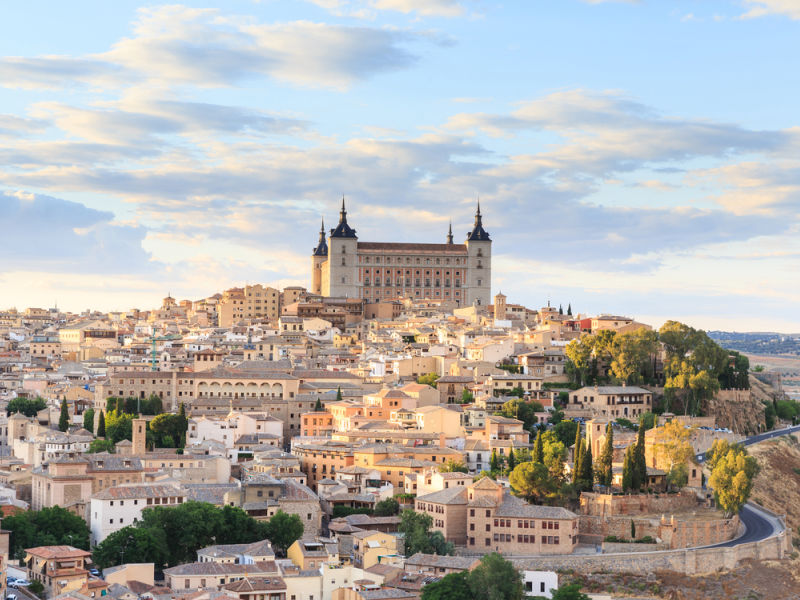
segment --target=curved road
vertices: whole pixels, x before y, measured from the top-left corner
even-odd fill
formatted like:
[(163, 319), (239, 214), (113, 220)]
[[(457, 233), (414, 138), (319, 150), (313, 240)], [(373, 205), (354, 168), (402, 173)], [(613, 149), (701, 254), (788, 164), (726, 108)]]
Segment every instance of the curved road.
[[(777, 519), (748, 503), (740, 510), (739, 515), (741, 522), (745, 527), (745, 533), (741, 536), (730, 541), (710, 546), (708, 547), (730, 547), (745, 543), (759, 541), (770, 537), (780, 530), (781, 524)], [(775, 430), (752, 436), (740, 442), (744, 447), (777, 437), (793, 433), (800, 432), (800, 425), (779, 430)], [(695, 456), (702, 463), (706, 458), (706, 452)]]

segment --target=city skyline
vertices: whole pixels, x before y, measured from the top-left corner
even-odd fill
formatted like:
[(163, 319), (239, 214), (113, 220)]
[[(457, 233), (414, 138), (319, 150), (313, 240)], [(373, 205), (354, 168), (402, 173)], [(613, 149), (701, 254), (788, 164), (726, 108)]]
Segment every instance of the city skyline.
[(198, 299), (244, 283), (309, 286), (308, 265), (322, 218), (334, 225), (343, 193), (353, 225), (364, 241), (441, 242), (451, 220), (457, 242), (470, 227), (477, 198), (494, 243), (492, 291), (535, 308), (550, 300), (583, 313), (621, 313), (655, 325), (672, 318), (706, 329), (800, 332), (800, 318), (786, 310), (800, 299), (798, 126), (794, 104), (800, 82), (792, 77), (800, 11), (779, 0), (653, 3), (645, 2), (572, 1), (549, 6), (448, 0), (233, 1), (215, 9), (204, 3), (144, 7), (140, 2), (48, 4), (46, 20), (34, 4), (10, 6), (0, 28), (0, 197), (4, 266), (0, 274), (0, 308), (57, 305), (73, 311), (155, 307), (169, 290), (176, 298)]

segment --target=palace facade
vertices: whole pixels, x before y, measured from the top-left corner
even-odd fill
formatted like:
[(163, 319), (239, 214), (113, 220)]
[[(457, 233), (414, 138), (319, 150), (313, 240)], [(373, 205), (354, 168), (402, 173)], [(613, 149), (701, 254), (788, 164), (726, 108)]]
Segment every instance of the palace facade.
[(330, 297), (363, 298), (371, 302), (403, 298), (454, 301), (458, 306), (487, 305), (491, 304), (491, 239), (483, 227), (479, 203), (475, 216), (474, 225), (463, 244), (454, 244), (451, 226), (445, 243), (362, 242), (358, 240), (355, 230), (347, 223), (347, 213), (343, 198), (338, 225), (326, 237), (323, 222), (318, 243), (312, 253), (312, 293)]

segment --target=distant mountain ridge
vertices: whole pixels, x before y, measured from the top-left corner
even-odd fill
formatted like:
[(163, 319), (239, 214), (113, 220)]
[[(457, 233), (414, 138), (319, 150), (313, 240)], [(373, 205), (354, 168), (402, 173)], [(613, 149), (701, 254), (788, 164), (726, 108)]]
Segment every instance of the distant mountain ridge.
[(708, 331), (707, 335), (724, 348), (752, 354), (800, 355), (800, 334), (790, 334), (771, 332), (742, 332)]

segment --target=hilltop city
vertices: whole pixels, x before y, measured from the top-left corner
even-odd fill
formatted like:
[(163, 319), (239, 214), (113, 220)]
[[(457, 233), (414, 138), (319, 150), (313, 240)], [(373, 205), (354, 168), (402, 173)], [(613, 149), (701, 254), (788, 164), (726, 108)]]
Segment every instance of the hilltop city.
[(154, 600), (345, 600), (479, 598), (682, 598), (702, 580), (709, 597), (743, 597), (770, 565), (760, 590), (782, 585), (797, 564), (793, 541), (800, 517), (781, 481), (797, 481), (800, 464), (781, 473), (799, 453), (800, 405), (783, 393), (775, 375), (751, 365), (747, 355), (721, 346), (704, 332), (673, 320), (657, 328), (628, 315), (587, 313), (566, 298), (525, 307), (492, 287), (491, 217), (476, 206), (473, 226), (462, 239), (449, 228), (436, 243), (361, 242), (344, 199), (333, 229), (322, 226), (310, 253), (308, 286), (276, 288), (264, 283), (219, 290), (202, 299), (163, 298), (159, 306), (108, 312), (9, 307), (0, 312), (0, 547), (3, 598)]

